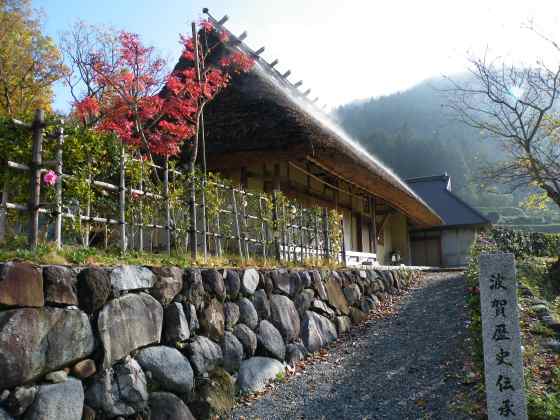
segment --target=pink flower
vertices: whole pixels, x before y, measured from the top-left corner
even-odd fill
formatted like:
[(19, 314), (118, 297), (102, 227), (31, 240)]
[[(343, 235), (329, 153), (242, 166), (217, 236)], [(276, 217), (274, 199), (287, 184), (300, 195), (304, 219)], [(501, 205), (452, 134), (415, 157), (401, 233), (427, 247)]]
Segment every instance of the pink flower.
[(53, 186), (56, 182), (58, 177), (56, 173), (52, 170), (49, 170), (43, 177), (43, 181), (46, 186)]

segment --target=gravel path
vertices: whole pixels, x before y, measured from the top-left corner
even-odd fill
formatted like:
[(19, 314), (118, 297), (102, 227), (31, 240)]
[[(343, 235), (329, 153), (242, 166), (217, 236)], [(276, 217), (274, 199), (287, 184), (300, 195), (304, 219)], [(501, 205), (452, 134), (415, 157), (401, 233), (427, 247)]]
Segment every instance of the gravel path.
[(313, 419), (462, 419), (466, 417), (449, 409), (448, 404), (463, 386), (458, 379), (463, 363), (462, 353), (467, 335), (465, 324), (467, 317), (465, 309), (465, 284), (461, 273), (432, 273), (424, 276), (407, 295), (401, 299), (396, 313), (383, 318), (370, 320), (341, 339), (329, 351), (327, 358), (306, 368), (302, 375), (293, 377), (277, 386), (273, 391), (261, 397), (253, 406), (235, 408), (232, 419)]

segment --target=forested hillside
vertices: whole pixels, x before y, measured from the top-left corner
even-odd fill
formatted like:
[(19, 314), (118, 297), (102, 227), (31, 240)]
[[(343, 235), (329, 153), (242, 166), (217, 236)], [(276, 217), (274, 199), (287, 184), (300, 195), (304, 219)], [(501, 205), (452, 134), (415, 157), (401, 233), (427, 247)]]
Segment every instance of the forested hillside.
[(507, 185), (483, 185), (478, 177), (482, 167), (505, 157), (496, 139), (483, 138), (481, 133), (457, 120), (446, 106), (447, 101), (445, 89), (449, 82), (436, 78), (421, 83), (406, 91), (387, 96), (354, 102), (337, 108), (333, 114), (342, 126), (367, 149), (380, 158), (403, 178), (437, 175), (447, 172), (451, 176), (452, 190), (485, 214), (496, 213), (500, 215), (500, 223), (547, 232), (552, 226), (556, 232), (559, 228), (560, 214), (556, 205), (550, 204), (545, 207), (526, 209), (521, 205), (532, 191), (528, 189), (510, 192)]
[(442, 89), (445, 82), (439, 78), (422, 83), (404, 92), (365, 101), (355, 102), (339, 107), (334, 113), (344, 128), (367, 148), (391, 167), (403, 178), (435, 175), (447, 172), (451, 175), (453, 190), (473, 204), (484, 206), (491, 205), (492, 198), (477, 190), (474, 179), (479, 170), (481, 162), (496, 158), (499, 153), (494, 141), (482, 139), (478, 132), (453, 119), (449, 110), (445, 108), (446, 99)]

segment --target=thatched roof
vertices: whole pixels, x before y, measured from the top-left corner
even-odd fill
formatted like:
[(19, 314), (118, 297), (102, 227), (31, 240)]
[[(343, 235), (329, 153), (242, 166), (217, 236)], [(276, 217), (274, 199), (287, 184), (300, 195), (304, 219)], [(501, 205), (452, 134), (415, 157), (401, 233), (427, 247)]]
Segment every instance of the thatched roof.
[[(388, 202), (392, 206), (400, 210), (421, 226), (434, 226), (442, 223), (441, 218), (395, 174), (378, 159), (353, 140), (335, 123), (275, 69), (241, 41), (234, 46), (255, 57), (257, 63), (249, 73), (235, 75), (228, 87), (205, 108), (205, 124), (208, 161), (213, 162), (235, 156), (284, 157), (288, 160), (300, 160), (311, 159), (333, 174)], [(221, 30), (227, 30), (210, 16), (210, 21)], [(231, 40), (236, 38), (228, 30)]]

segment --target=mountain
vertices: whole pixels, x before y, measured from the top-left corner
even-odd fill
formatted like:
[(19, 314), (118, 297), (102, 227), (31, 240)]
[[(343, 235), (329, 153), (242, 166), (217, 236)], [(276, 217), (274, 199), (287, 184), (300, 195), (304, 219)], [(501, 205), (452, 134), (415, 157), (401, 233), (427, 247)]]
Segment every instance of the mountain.
[(447, 81), (441, 78), (427, 80), (406, 91), (390, 95), (351, 103), (341, 106), (334, 111), (334, 116), (346, 131), (355, 138), (369, 151), (376, 155), (403, 178), (437, 175), (446, 172), (451, 176), (453, 190), (473, 205), (490, 207), (497, 197), (478, 191), (476, 177), (483, 162), (492, 161), (502, 155), (494, 141), (485, 138), (476, 130), (456, 120), (446, 106), (447, 100), (444, 91)]

